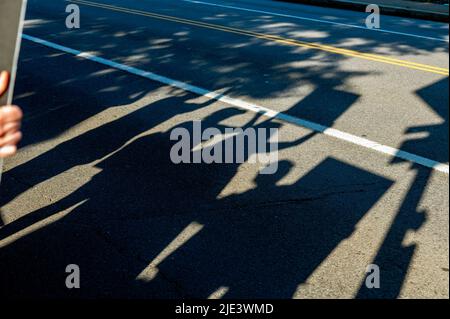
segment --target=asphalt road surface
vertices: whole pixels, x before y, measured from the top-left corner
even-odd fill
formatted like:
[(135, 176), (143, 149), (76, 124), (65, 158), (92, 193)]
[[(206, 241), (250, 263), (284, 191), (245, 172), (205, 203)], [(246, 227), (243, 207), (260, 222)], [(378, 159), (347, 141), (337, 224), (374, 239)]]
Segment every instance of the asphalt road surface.
[[(29, 0), (15, 99), (25, 110), (24, 139), (19, 156), (6, 161), (0, 196), (0, 295), (11, 297), (268, 298), (449, 298), (448, 63), (448, 25), (395, 17), (381, 17), (381, 30), (365, 29), (366, 14), (272, 1), (95, 0), (91, 1)], [(273, 175), (259, 174), (259, 166), (248, 162), (241, 164), (174, 164), (170, 159), (172, 129), (183, 127), (192, 130), (194, 120), (201, 120), (204, 128), (279, 128), (279, 170)], [(66, 28), (66, 5), (78, 4), (82, 21), (79, 29)], [(65, 284), (68, 264), (77, 264), (81, 272), (80, 289), (67, 289)], [(366, 288), (366, 267), (373, 264), (380, 268), (380, 289)]]

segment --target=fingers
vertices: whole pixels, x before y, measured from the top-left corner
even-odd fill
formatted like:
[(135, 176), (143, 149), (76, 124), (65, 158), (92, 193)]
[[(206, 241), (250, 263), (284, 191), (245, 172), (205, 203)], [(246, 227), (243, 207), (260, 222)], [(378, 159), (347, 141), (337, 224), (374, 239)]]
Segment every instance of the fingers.
[(23, 116), (23, 114), (20, 108), (16, 106), (5, 106), (0, 108), (0, 125), (2, 126), (8, 123), (15, 122), (20, 122)]
[(0, 137), (4, 135), (6, 135), (19, 131), (21, 127), (21, 122), (11, 122), (7, 123), (2, 126), (0, 126)]
[(4, 158), (12, 156), (16, 154), (17, 152), (17, 146), (11, 145), (7, 145), (9, 146), (5, 146), (1, 148), (0, 149), (0, 158)]
[(4, 137), (0, 138), (0, 158), (3, 158), (11, 156), (16, 154), (17, 150), (17, 145), (20, 141), (22, 138), (22, 132), (18, 131), (13, 133), (4, 136)]
[[(16, 154), (17, 150), (17, 145), (21, 139), (22, 135), (20, 131), (21, 121), (23, 115), (21, 110), (16, 106), (7, 106), (3, 107), (0, 107), (0, 158), (8, 157)], [(0, 74), (0, 96), (4, 94), (7, 91), (9, 83), (9, 73), (3, 70)]]
[(0, 74), (0, 96), (4, 94), (6, 91), (8, 87), (9, 83), (9, 73), (5, 71), (2, 71)]
[(15, 147), (21, 139), (22, 137), (22, 133), (19, 131), (12, 133), (4, 136), (0, 138), (0, 151), (4, 148), (8, 146), (13, 146)]
[(22, 137), (20, 130), (22, 115), (21, 109), (16, 106), (6, 106), (0, 108), (0, 158), (8, 157), (14, 155), (17, 151), (17, 145)]

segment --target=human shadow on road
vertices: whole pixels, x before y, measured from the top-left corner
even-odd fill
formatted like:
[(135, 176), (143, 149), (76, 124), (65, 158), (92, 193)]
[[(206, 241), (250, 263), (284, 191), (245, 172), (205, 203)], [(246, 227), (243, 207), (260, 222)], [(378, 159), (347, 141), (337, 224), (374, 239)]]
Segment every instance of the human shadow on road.
[[(107, 156), (115, 151), (137, 136), (170, 119), (175, 116), (201, 109), (209, 105), (211, 101), (203, 103), (186, 103), (187, 93), (174, 92), (173, 96), (164, 98), (130, 113), (118, 119), (94, 128), (65, 142), (58, 145), (34, 159), (16, 167), (12, 171), (6, 172), (1, 191), (0, 202), (0, 208), (28, 189), (78, 166), (88, 164)], [(30, 134), (41, 129), (43, 125), (38, 121), (33, 121), (28, 128)], [(60, 115), (56, 113), (51, 116), (56, 120)], [(70, 109), (76, 108), (74, 104)]]
[[(186, 105), (189, 94), (161, 100), (71, 139), (6, 172), (1, 204), (6, 204), (25, 191), (77, 166), (100, 161), (94, 165), (99, 171), (90, 181), (66, 197), (2, 227), (0, 231), (0, 239), (9, 241), (0, 251), (0, 267), (1, 295), (16, 296), (99, 297), (206, 297), (225, 286), (225, 297), (263, 297), (290, 298), (296, 290), (343, 240), (352, 234), (355, 226), (393, 183), (385, 178), (330, 157), (288, 185), (281, 183), (292, 169), (292, 163), (283, 160), (276, 175), (255, 177), (254, 188), (240, 193), (222, 196), (223, 189), (232, 182), (242, 167), (234, 164), (174, 165), (170, 160), (170, 130), (147, 133), (150, 129), (184, 112), (206, 107), (210, 103)], [(150, 45), (140, 43), (141, 47), (131, 49), (104, 30), (110, 28), (106, 23), (103, 30), (86, 30), (96, 37), (102, 50), (112, 46), (119, 56), (144, 55), (138, 66), (171, 76), (170, 72), (180, 72), (181, 80), (199, 79), (199, 83), (209, 83), (211, 89), (232, 88), (232, 93), (258, 99), (272, 99), (292, 94), (297, 102), (284, 113), (330, 126), (358, 99), (357, 95), (340, 89), (350, 78), (366, 74), (358, 71), (342, 71), (339, 63), (347, 58), (339, 56), (323, 57), (318, 52), (277, 45), (275, 52), (269, 44), (234, 38), (226, 43), (217, 43), (207, 52), (201, 50), (177, 57), (170, 54), (187, 50), (186, 42), (193, 30), (187, 30), (183, 36), (175, 36), (175, 27), (163, 31), (171, 38), (167, 43), (158, 43), (160, 36), (145, 28), (136, 31), (149, 37)], [(80, 78), (73, 66), (73, 77), (62, 75), (52, 81), (38, 75), (52, 70), (56, 75), (59, 65), (71, 65), (73, 58), (56, 54), (59, 60), (47, 61), (32, 75), (24, 75), (18, 101), (26, 105), (30, 119), (23, 129), (31, 133), (24, 145), (34, 145), (51, 139), (108, 108), (137, 102), (149, 92), (147, 80), (130, 82), (130, 76), (120, 72), (104, 73), (104, 68), (85, 62), (88, 72)], [(70, 291), (65, 288), (65, 267), (73, 262), (81, 266), (85, 289)], [(224, 128), (221, 122), (243, 112), (234, 109), (224, 109), (203, 120), (205, 126)], [(396, 295), (411, 259), (407, 251), (399, 261), (401, 271), (394, 272), (389, 295)], [(421, 177), (415, 191), (407, 198), (399, 215), (405, 222), (425, 186)], [(397, 247), (407, 224), (395, 223), (393, 240), (387, 240), (379, 254), (392, 258), (385, 248)], [(48, 111), (33, 113), (32, 106), (40, 103), (38, 92), (48, 92), (53, 101)], [(27, 228), (53, 216), (54, 222), (23, 236)], [(300, 145), (315, 135), (311, 134), (281, 146), (282, 150)], [(246, 126), (277, 127), (273, 122), (257, 124), (256, 117)], [(27, 83), (43, 82), (32, 94), (27, 94)], [(353, 49), (366, 49), (377, 41), (356, 45)], [(260, 59), (256, 60), (249, 47), (256, 47)], [(191, 121), (180, 125), (192, 132)], [(343, 36), (333, 38), (343, 42), (348, 39)], [(183, 70), (173, 69), (174, 64), (183, 66)], [(297, 31), (293, 24), (288, 31)], [(306, 85), (313, 91), (303, 90)]]
[[(32, 222), (66, 211), (66, 215), (41, 229), (14, 241), (0, 250), (0, 267), (1, 295), (15, 296), (72, 297), (147, 297), (151, 298), (206, 297), (226, 286), (225, 298), (291, 298), (297, 289), (327, 257), (340, 242), (352, 234), (357, 223), (392, 185), (391, 181), (333, 158), (327, 158), (292, 184), (278, 185), (292, 169), (292, 162), (280, 161), (279, 169), (275, 175), (257, 175), (254, 181), (254, 188), (238, 193), (221, 196), (223, 190), (237, 173), (240, 164), (173, 164), (169, 156), (173, 143), (169, 130), (139, 137), (95, 165), (100, 171), (92, 180), (70, 195), (31, 214), (36, 217)], [(82, 272), (82, 290), (68, 290), (65, 286), (65, 269), (68, 264), (78, 264)], [(232, 108), (218, 111), (202, 120), (204, 127), (223, 128), (222, 121), (243, 112)], [(18, 224), (11, 223), (0, 230), (1, 239), (5, 239)], [(271, 122), (255, 124), (255, 119), (249, 122), (252, 126), (269, 128), (279, 126)], [(301, 140), (281, 145), (283, 149), (298, 145)], [(192, 131), (192, 121), (178, 125)]]
[[(413, 257), (418, 244), (410, 244), (406, 247), (403, 243), (408, 231), (418, 231), (427, 220), (427, 211), (419, 208), (421, 201), (430, 179), (434, 173), (432, 169), (413, 163), (411, 169), (415, 172), (415, 177), (405, 198), (373, 262), (380, 267), (380, 271), (382, 275), (382, 289), (369, 289), (363, 284), (356, 297), (361, 298), (381, 298), (386, 299), (397, 298), (401, 291)], [(421, 138), (413, 137), (406, 140), (400, 148), (404, 151), (410, 151), (427, 156), (441, 163), (448, 163), (448, 108), (449, 104), (448, 87), (448, 77), (416, 92), (442, 119), (442, 123), (426, 126), (414, 127), (407, 130), (405, 134), (426, 133), (425, 137)], [(392, 163), (397, 163), (403, 160), (395, 158)]]
[(98, 114), (111, 108), (129, 105), (142, 99), (149, 93), (148, 85), (145, 85), (143, 79), (109, 68), (88, 61), (78, 60), (69, 55), (55, 52), (46, 48), (24, 42), (20, 59), (14, 103), (22, 107), (25, 115), (23, 126), (24, 139), (21, 143), (21, 148), (54, 138)]

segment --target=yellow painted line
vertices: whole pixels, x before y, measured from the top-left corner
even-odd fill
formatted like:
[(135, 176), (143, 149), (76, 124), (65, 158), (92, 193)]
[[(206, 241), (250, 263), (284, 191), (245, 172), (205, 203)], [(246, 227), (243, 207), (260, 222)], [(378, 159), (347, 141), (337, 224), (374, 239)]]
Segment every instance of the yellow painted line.
[(312, 131), (378, 152), (424, 166), (449, 175), (449, 165), (385, 145), (326, 126), (280, 112), (261, 106), (230, 97), (218, 92), (209, 90), (186, 83), (147, 71), (139, 69), (103, 58), (84, 52), (25, 34), (23, 34), (22, 38), (37, 44), (62, 52), (93, 62), (153, 81), (175, 88), (217, 101), (248, 111), (260, 114), (265, 117), (271, 120), (277, 119), (287, 123), (306, 128)]
[(288, 45), (301, 47), (318, 50), (341, 55), (359, 58), (371, 61), (394, 65), (427, 72), (448, 76), (449, 70), (444, 68), (402, 60), (374, 54), (360, 52), (352, 50), (339, 48), (327, 45), (296, 40), (284, 38), (279, 36), (266, 34), (213, 24), (181, 18), (142, 11), (98, 3), (82, 0), (67, 0), (68, 2), (115, 11), (120, 12), (148, 17), (163, 20), (205, 28), (248, 36), (275, 42)]

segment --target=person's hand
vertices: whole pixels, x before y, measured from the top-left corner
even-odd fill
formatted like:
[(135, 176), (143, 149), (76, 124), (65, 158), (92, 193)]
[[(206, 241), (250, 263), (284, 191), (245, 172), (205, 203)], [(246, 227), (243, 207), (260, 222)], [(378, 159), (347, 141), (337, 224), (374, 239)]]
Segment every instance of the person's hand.
[[(0, 158), (8, 157), (14, 155), (17, 151), (17, 146), (22, 137), (20, 130), (22, 117), (22, 112), (19, 107), (15, 106), (8, 106), (10, 105), (0, 107)], [(0, 73), (0, 96), (2, 96), (7, 90), (9, 83), (9, 73), (4, 71)]]

